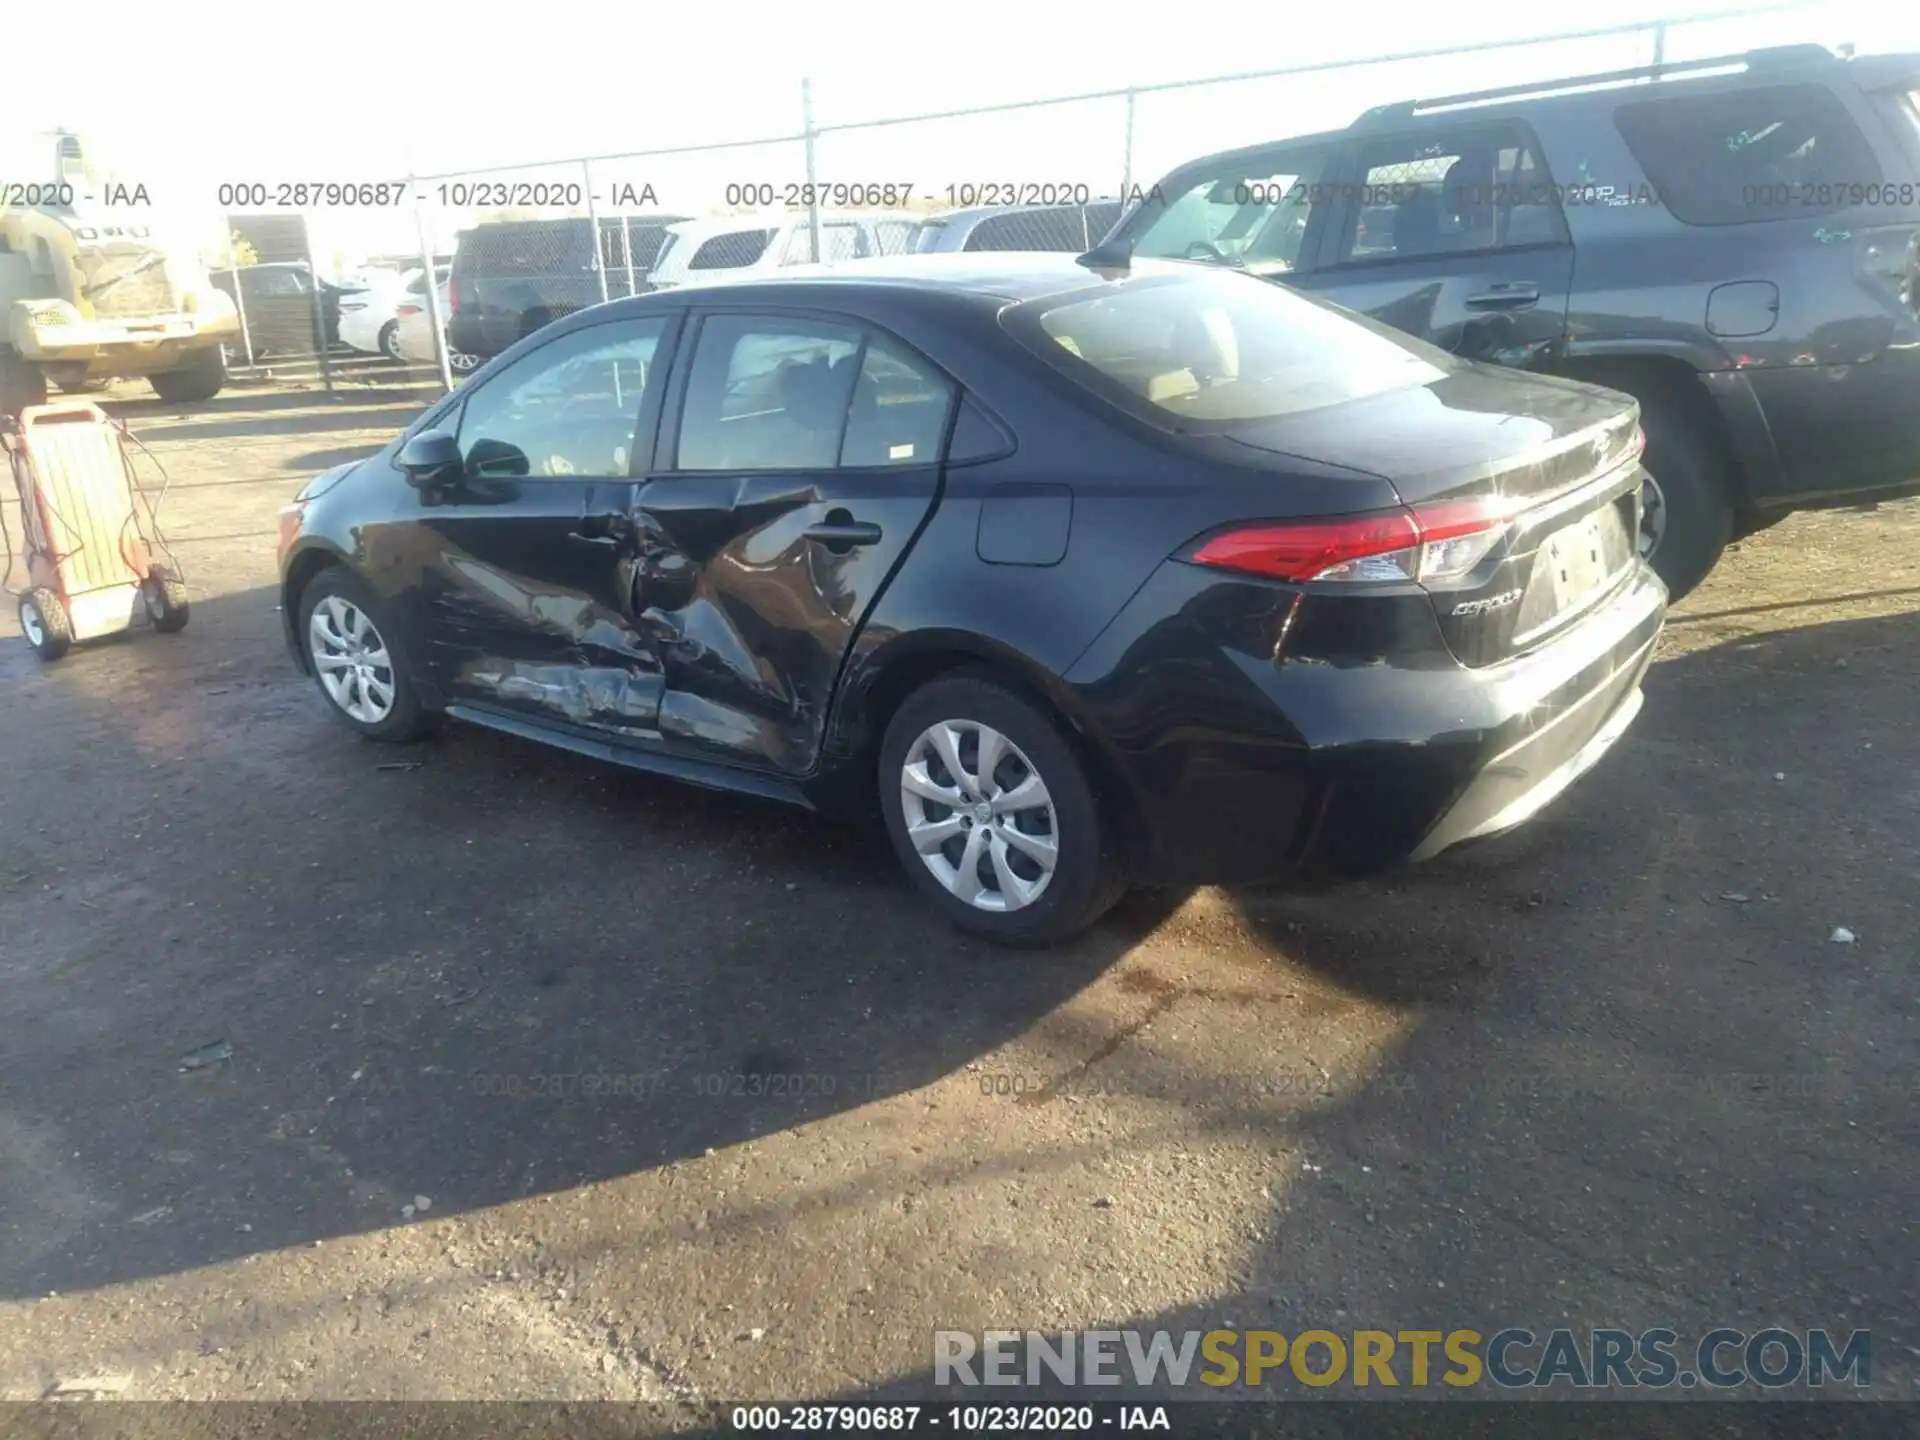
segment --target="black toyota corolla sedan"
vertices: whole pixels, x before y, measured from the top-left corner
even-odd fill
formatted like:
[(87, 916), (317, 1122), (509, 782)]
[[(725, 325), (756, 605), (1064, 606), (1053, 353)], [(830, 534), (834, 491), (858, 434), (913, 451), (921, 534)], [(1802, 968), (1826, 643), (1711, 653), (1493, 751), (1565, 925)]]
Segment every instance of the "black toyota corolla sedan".
[(1091, 924), (1132, 880), (1167, 884), (1363, 874), (1520, 824), (1595, 763), (1633, 718), (1667, 596), (1635, 551), (1641, 439), (1634, 402), (1608, 390), (1473, 365), (1325, 303), (1236, 273), (1166, 261), (1104, 269), (1063, 255), (918, 256), (617, 301), (577, 313), (504, 352), (375, 457), (317, 476), (283, 514), (280, 560), (288, 641), (333, 711), (366, 737), (402, 741), (444, 714), (647, 771), (845, 815), (880, 815), (913, 882), (955, 923), (1004, 943), (1047, 943)]

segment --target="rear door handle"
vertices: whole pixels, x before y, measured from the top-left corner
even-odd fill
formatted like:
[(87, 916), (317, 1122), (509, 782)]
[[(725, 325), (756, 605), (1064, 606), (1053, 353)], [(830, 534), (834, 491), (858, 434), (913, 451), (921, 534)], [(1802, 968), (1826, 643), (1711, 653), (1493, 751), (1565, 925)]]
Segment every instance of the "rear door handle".
[(824, 544), (830, 550), (840, 554), (853, 547), (878, 543), (884, 537), (881, 527), (874, 523), (856, 521), (847, 510), (836, 508), (828, 513), (823, 522), (810, 526), (804, 533), (805, 538)]
[(1525, 308), (1536, 304), (1539, 299), (1538, 285), (1526, 282), (1501, 282), (1493, 285), (1486, 291), (1468, 296), (1464, 302), (1468, 307), (1479, 309), (1510, 309)]

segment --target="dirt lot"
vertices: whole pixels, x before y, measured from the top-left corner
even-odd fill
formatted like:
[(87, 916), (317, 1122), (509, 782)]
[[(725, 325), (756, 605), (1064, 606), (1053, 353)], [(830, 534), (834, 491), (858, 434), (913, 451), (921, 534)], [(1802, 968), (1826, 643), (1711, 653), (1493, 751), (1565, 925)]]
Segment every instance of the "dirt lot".
[[(246, 392), (188, 410), (130, 396), (118, 405), (174, 473), (165, 513), (192, 587), (193, 623), (179, 638), (140, 633), (43, 669), (0, 618), (0, 814), (0, 1397), (29, 1398), (83, 1375), (126, 1397), (812, 1397), (923, 1392), (935, 1328), (1624, 1326), (1872, 1329), (1874, 1395), (1920, 1398), (1920, 1103), (1920, 687), (1920, 505), (1800, 516), (1741, 546), (1674, 617), (1637, 726), (1599, 772), (1519, 835), (1364, 888), (1135, 896), (1083, 943), (1047, 956), (1008, 956), (959, 939), (922, 915), (879, 839), (461, 728), (400, 756), (348, 736), (284, 655), (272, 587), (274, 513), (308, 472), (373, 448), (412, 411), (406, 397)], [(183, 1072), (183, 1055), (224, 1040), (232, 1058)]]

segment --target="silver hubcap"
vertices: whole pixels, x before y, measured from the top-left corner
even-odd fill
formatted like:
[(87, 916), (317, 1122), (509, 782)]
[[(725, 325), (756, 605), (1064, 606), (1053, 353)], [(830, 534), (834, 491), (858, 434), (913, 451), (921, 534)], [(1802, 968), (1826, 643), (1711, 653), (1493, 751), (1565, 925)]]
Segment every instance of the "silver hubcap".
[(389, 326), (383, 333), (381, 341), (382, 348), (389, 357), (398, 360), (403, 359), (399, 349), (397, 330), (397, 326)]
[(477, 368), (479, 362), (478, 357), (461, 352), (451, 352), (449, 358), (450, 368), (455, 371), (465, 373)]
[(1643, 478), (1641, 497), (1642, 509), (1638, 547), (1641, 560), (1650, 560), (1656, 551), (1664, 535), (1667, 522), (1667, 512), (1663, 494), (1656, 480), (1649, 474)]
[(1027, 756), (1002, 733), (976, 722), (950, 719), (928, 727), (909, 749), (901, 775), (901, 800), (908, 836), (927, 868), (951, 894), (977, 909), (1001, 913), (1017, 910), (1038, 901), (1052, 879), (1059, 855), (1056, 813), (1044, 781)]
[(363, 723), (376, 724), (391, 713), (396, 695), (392, 663), (382, 638), (370, 619), (350, 602), (338, 596), (327, 596), (314, 608), (309, 627), (309, 647), (317, 675), (330, 698), (349, 716)]
[(30, 601), (21, 606), (20, 616), (24, 635), (31, 645), (38, 647), (44, 642), (45, 633), (40, 614), (37, 609)]

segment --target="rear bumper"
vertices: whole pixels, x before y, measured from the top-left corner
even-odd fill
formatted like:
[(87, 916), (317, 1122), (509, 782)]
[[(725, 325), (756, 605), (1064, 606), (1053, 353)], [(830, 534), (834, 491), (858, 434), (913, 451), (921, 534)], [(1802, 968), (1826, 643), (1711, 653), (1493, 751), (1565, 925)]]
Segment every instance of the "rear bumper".
[[(1135, 600), (1181, 618), (1159, 625), (1150, 664), (1140, 666), (1140, 641), (1118, 671), (1097, 679), (1085, 668), (1104, 662), (1096, 647), (1070, 677), (1107, 742), (1106, 758), (1137, 879), (1150, 883), (1189, 884), (1364, 876), (1519, 826), (1548, 805), (1604, 757), (1640, 708), (1640, 684), (1665, 619), (1666, 587), (1643, 565), (1604, 604), (1566, 634), (1529, 655), (1481, 668), (1462, 667), (1436, 647), (1403, 665), (1327, 663), (1254, 650), (1257, 634), (1236, 618), (1259, 613), (1252, 585), (1211, 580), (1195, 567), (1169, 565)], [(1208, 617), (1235, 617), (1221, 630)]]

